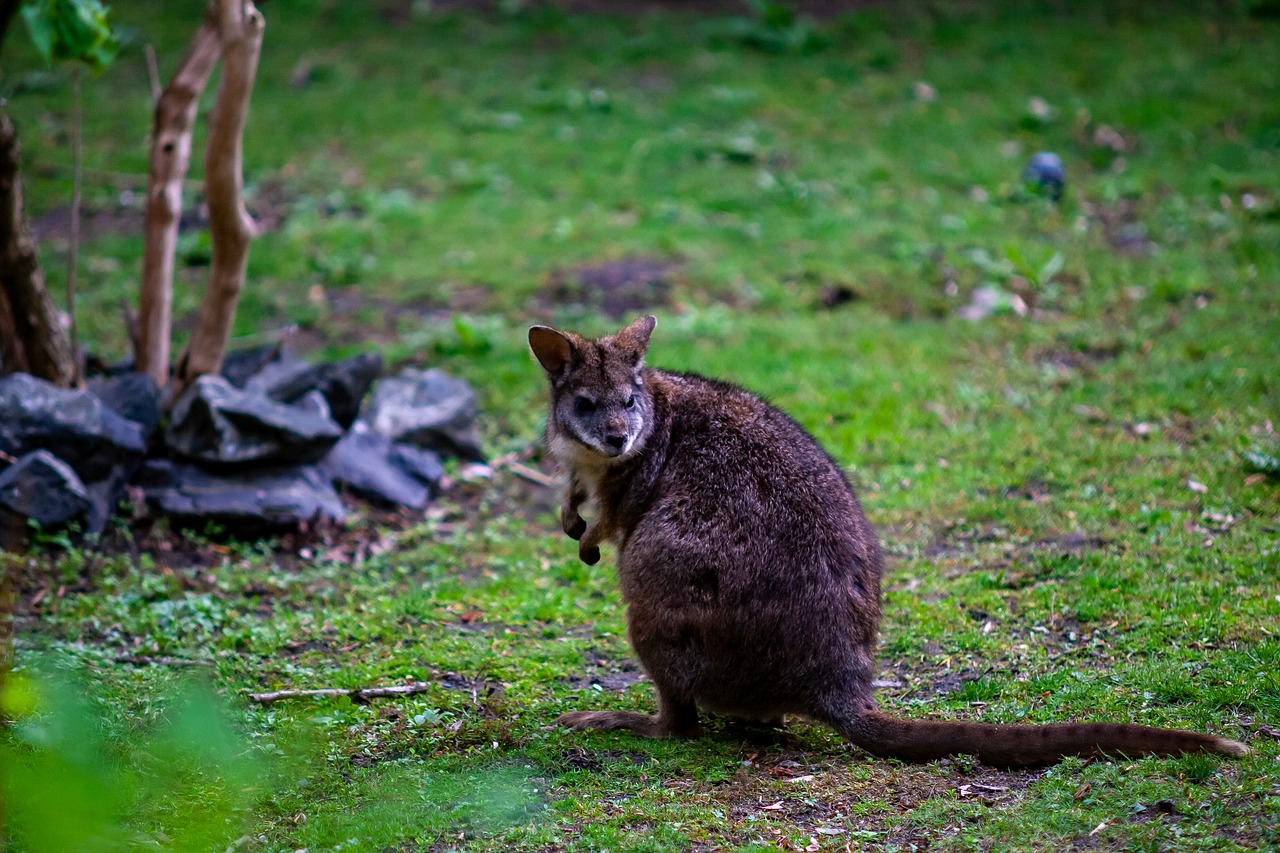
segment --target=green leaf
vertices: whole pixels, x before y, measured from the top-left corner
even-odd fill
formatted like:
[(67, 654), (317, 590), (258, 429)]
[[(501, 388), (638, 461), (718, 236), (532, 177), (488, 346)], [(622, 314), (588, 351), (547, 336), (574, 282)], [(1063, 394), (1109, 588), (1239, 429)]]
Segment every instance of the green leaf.
[(116, 56), (119, 45), (108, 20), (108, 9), (98, 0), (29, 0), (21, 11), (36, 49), (49, 65), (55, 60), (70, 60), (84, 62), (97, 72), (104, 70)]
[(52, 64), (53, 58), (54, 29), (52, 18), (52, 4), (48, 3), (28, 4), (20, 10), (33, 44), (37, 51), (47, 64)]
[(1040, 269), (1038, 276), (1035, 283), (1040, 286), (1048, 285), (1054, 277), (1063, 269), (1065, 262), (1064, 256), (1059, 252), (1055, 251)]

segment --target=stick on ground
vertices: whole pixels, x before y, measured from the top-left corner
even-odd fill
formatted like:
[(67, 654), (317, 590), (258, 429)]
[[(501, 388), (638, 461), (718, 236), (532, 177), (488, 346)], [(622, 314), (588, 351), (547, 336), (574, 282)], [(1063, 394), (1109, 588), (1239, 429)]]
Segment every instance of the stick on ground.
[(418, 682), (413, 684), (385, 687), (359, 688), (347, 689), (343, 688), (293, 689), (285, 689), (271, 692), (247, 694), (249, 701), (261, 704), (269, 704), (279, 701), (311, 697), (332, 697), (347, 696), (357, 704), (366, 704), (370, 699), (392, 696), (412, 695), (428, 691), (433, 685), (429, 683)]

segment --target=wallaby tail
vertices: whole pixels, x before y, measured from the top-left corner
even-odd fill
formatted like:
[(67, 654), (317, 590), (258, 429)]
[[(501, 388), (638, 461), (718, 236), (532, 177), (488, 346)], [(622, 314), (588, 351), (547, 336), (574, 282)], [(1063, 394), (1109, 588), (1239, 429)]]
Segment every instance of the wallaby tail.
[(1123, 724), (1077, 723), (1042, 725), (1007, 725), (963, 722), (940, 722), (897, 719), (876, 713), (866, 713), (837, 728), (849, 741), (875, 755), (913, 761), (926, 761), (959, 754), (974, 754), (984, 763), (996, 766), (1032, 766), (1055, 762), (1067, 756), (1168, 756), (1203, 753), (1237, 757), (1248, 756), (1252, 751), (1242, 743), (1206, 734)]

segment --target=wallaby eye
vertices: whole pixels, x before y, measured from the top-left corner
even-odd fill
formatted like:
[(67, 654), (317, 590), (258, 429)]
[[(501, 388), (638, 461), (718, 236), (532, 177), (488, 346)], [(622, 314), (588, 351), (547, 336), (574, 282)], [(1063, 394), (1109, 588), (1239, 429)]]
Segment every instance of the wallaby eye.
[(574, 409), (576, 414), (581, 415), (586, 415), (595, 411), (596, 407), (596, 403), (589, 398), (581, 395), (575, 398), (574, 403)]
[(624, 406), (628, 409), (635, 408), (636, 400), (634, 395), (630, 395), (627, 399)]

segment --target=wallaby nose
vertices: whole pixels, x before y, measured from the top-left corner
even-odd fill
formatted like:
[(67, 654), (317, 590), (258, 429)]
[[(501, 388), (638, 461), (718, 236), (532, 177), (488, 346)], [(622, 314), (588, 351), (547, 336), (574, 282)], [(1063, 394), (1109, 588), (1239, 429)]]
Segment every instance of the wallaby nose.
[(621, 450), (625, 443), (626, 439), (626, 435), (605, 435), (605, 443), (614, 449)]

